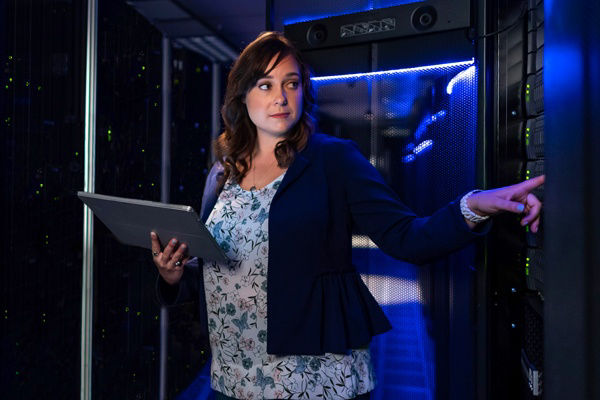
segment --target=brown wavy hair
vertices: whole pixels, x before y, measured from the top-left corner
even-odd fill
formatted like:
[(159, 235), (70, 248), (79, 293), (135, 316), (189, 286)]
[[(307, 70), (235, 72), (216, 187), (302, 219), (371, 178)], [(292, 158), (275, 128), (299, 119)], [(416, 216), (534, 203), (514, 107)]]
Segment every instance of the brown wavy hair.
[[(257, 140), (256, 127), (249, 117), (244, 101), (247, 93), (260, 79), (266, 76), (286, 57), (290, 55), (294, 57), (300, 67), (301, 83), (303, 92), (302, 113), (297, 123), (289, 130), (284, 139), (275, 146), (275, 154), (278, 164), (282, 168), (288, 167), (294, 159), (295, 153), (303, 149), (306, 145), (309, 137), (314, 131), (314, 118), (312, 114), (314, 107), (314, 96), (310, 78), (310, 69), (303, 61), (299, 52), (290, 41), (279, 32), (263, 32), (245, 48), (233, 66), (229, 74), (224, 102), (221, 112), (225, 127), (224, 132), (216, 139), (214, 146), (216, 157), (223, 164), (225, 172), (220, 183), (224, 183), (230, 176), (239, 182), (248, 172)], [(267, 72), (268, 64), (276, 56), (276, 61)]]

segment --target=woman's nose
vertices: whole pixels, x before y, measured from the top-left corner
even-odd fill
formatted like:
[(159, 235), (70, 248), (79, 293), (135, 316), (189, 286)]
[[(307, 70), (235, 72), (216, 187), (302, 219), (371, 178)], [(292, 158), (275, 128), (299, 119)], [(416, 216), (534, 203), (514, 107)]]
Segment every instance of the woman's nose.
[(282, 88), (280, 88), (275, 94), (275, 104), (280, 105), (286, 105), (287, 103), (287, 94), (286, 94), (284, 89)]

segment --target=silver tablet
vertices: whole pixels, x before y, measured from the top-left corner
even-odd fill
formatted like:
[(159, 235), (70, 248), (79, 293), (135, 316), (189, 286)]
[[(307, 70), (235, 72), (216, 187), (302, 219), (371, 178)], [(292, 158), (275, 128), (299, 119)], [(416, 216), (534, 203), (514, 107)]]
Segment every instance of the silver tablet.
[(172, 237), (187, 244), (189, 255), (216, 261), (226, 261), (226, 255), (202, 222), (192, 207), (104, 195), (79, 191), (78, 196), (112, 232), (121, 243), (151, 249), (150, 231), (154, 231), (158, 234), (163, 247)]

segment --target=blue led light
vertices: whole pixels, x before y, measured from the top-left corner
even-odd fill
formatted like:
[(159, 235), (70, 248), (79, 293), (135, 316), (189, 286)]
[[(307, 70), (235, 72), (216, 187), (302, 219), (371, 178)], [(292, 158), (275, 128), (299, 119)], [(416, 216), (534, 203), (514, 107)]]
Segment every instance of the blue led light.
[(428, 126), (435, 122), (439, 119), (443, 118), (446, 114), (446, 110), (442, 110), (433, 115), (425, 117), (421, 122), (417, 128), (415, 132), (415, 140), (419, 140), (421, 136), (425, 133)]
[(431, 140), (425, 140), (415, 147), (413, 151), (415, 155), (420, 153), (428, 149), (433, 145), (433, 141)]
[(453, 89), (456, 84), (461, 80), (467, 79), (470, 80), (475, 76), (476, 69), (474, 65), (462, 71), (452, 78), (448, 84), (446, 91), (448, 95), (452, 94)]
[(362, 7), (358, 7), (354, 9), (348, 9), (341, 11), (339, 9), (330, 11), (330, 12), (325, 11), (314, 14), (303, 15), (299, 16), (297, 15), (284, 19), (284, 25), (288, 25), (298, 23), (312, 21), (336, 16), (345, 15), (385, 8), (407, 4), (422, 2), (423, 0), (383, 0), (377, 1), (377, 5), (373, 5), (374, 1), (370, 0)]
[(340, 80), (354, 80), (367, 77), (367, 78), (381, 76), (397, 74), (405, 74), (417, 72), (424, 72), (441, 68), (447, 68), (473, 65), (473, 72), (474, 70), (474, 59), (470, 59), (472, 60), (441, 64), (409, 68), (374, 72), (360, 73), (351, 74), (316, 77), (310, 78), (314, 82), (318, 82)]

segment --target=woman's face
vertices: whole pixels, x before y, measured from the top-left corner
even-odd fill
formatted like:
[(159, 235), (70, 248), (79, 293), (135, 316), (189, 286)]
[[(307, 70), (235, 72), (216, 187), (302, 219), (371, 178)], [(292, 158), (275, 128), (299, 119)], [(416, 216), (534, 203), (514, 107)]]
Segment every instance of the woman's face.
[[(245, 98), (245, 102), (250, 118), (257, 128), (257, 133), (280, 137), (284, 136), (296, 123), (302, 114), (303, 95), (300, 68), (297, 62), (293, 56), (287, 56), (266, 76), (258, 80), (255, 86), (248, 91)], [(267, 68), (267, 72), (271, 68), (277, 57), (273, 57)]]

